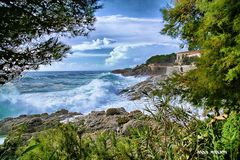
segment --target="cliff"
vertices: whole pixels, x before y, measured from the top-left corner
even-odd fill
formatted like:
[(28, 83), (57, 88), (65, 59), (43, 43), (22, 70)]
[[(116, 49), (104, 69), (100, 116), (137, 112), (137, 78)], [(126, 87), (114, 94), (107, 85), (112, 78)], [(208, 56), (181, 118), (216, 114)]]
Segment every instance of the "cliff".
[[(151, 75), (149, 76), (160, 75), (164, 75), (168, 73), (169, 68), (173, 67), (173, 65), (171, 64), (141, 64), (143, 65), (139, 65), (131, 69), (132, 68), (120, 69), (111, 71), (113, 72), (111, 73), (120, 74), (124, 76), (146, 76)], [(178, 69), (178, 67), (176, 67), (174, 68)]]
[(172, 66), (174, 65), (176, 57), (176, 54), (174, 53), (167, 55), (158, 55), (150, 57), (145, 63), (137, 66), (133, 68), (120, 69), (112, 71), (112, 73), (119, 74), (121, 74), (125, 76), (136, 76), (153, 75), (162, 75), (166, 74), (167, 70), (167, 67)]

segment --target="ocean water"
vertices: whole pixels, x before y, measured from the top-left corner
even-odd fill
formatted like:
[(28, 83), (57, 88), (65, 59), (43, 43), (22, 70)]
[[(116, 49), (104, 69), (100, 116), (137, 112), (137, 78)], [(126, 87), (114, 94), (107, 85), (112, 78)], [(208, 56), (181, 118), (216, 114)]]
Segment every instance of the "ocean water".
[(79, 112), (86, 114), (94, 110), (104, 110), (110, 107), (123, 107), (130, 111), (136, 109), (142, 109), (147, 105), (140, 100), (134, 101), (129, 101), (127, 97), (118, 94), (120, 90), (137, 83), (146, 79), (146, 77), (137, 78), (133, 77), (125, 77), (107, 72), (72, 71), (72, 72), (25, 72), (22, 77), (12, 82), (6, 84), (0, 87), (0, 119), (11, 116), (12, 117), (24, 114), (51, 113), (63, 108), (73, 112)]

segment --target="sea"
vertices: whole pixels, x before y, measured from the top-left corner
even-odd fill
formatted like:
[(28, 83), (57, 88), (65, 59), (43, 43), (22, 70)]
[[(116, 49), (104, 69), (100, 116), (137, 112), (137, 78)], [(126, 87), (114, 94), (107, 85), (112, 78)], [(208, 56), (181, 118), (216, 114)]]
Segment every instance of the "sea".
[(112, 107), (124, 107), (127, 111), (131, 111), (137, 109), (143, 110), (146, 106), (147, 102), (145, 103), (141, 100), (130, 101), (128, 96), (120, 95), (119, 92), (123, 89), (136, 84), (146, 79), (148, 77), (126, 77), (106, 71), (73, 71), (51, 72), (38, 72), (24, 72), (21, 77), (0, 87), (0, 119), (8, 117), (15, 117), (24, 114), (32, 114), (49, 113), (49, 114), (61, 109), (66, 109), (72, 112), (79, 112), (83, 114), (89, 113), (92, 111), (105, 110)]

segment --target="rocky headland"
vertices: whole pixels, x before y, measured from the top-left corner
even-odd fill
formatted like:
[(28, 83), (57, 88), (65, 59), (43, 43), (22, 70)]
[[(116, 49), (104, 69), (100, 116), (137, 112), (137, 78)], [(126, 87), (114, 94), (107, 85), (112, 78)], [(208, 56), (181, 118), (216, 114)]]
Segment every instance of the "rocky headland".
[(137, 66), (133, 68), (129, 68), (113, 70), (112, 73), (116, 74), (120, 74), (124, 76), (133, 76), (137, 77), (142, 76), (149, 76), (146, 80), (139, 83), (133, 86), (131, 86), (120, 91), (119, 94), (126, 96), (131, 100), (137, 100), (142, 98), (146, 96), (147, 95), (151, 95), (151, 92), (159, 87), (158, 83), (166, 79), (175, 73), (184, 73), (195, 68), (194, 61), (194, 60), (189, 61), (189, 60), (186, 56), (182, 61), (181, 63), (176, 63), (176, 57), (177, 57), (175, 53), (171, 53), (173, 54), (163, 55), (158, 55), (150, 57), (144, 64), (138, 65)]
[(169, 64), (163, 63), (165, 64), (160, 63), (162, 64), (143, 64), (134, 68), (130, 68), (115, 70), (111, 73), (120, 74), (124, 76), (133, 76), (137, 77), (142, 76), (149, 76), (146, 80), (139, 83), (133, 86), (131, 86), (120, 91), (120, 94), (127, 96), (130, 100), (135, 100), (140, 99), (145, 96), (151, 94), (151, 92), (155, 89), (157, 89), (158, 85), (157, 85), (159, 82), (164, 80), (175, 73), (184, 73), (190, 70), (195, 68), (195, 66), (193, 65), (177, 65)]

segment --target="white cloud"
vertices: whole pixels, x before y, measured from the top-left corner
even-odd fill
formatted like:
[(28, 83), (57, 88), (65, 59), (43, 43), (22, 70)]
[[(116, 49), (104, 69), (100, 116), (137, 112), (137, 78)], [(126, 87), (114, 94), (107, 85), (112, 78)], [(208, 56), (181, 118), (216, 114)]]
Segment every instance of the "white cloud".
[(90, 33), (90, 34), (87, 38), (79, 37), (71, 39), (63, 39), (64, 42), (72, 46), (73, 54), (69, 55), (68, 58), (64, 59), (64, 64), (55, 63), (51, 66), (39, 68), (42, 70), (46, 70), (46, 68), (49, 70), (99, 70), (121, 68), (128, 67), (143, 63), (147, 59), (153, 55), (165, 53), (170, 53), (179, 51), (179, 39), (173, 39), (168, 36), (162, 35), (159, 33), (163, 26), (162, 19), (160, 18), (156, 19), (152, 18), (138, 18), (126, 17), (119, 15), (112, 15), (110, 16), (98, 16), (96, 24), (95, 23), (96, 30)]
[(116, 41), (112, 39), (106, 38), (102, 38), (104, 39), (99, 39), (93, 40), (90, 42), (84, 42), (81, 44), (76, 45), (72, 45), (72, 50), (75, 51), (93, 50), (96, 49), (106, 48), (110, 47), (111, 44), (116, 43)]
[[(106, 59), (106, 65), (108, 65), (112, 66), (116, 64), (119, 60), (128, 59), (130, 58), (128, 53), (129, 49), (132, 49), (142, 47), (149, 45), (154, 45), (150, 43), (139, 43), (139, 44), (124, 45), (116, 46), (118, 47), (114, 48), (112, 52), (110, 52), (110, 57)], [(138, 58), (139, 60), (139, 57)]]
[(132, 43), (147, 42), (155, 43), (170, 42), (177, 42), (177, 40), (173, 40), (168, 36), (162, 35), (159, 33), (163, 27), (163, 20), (160, 18), (140, 18), (126, 17), (119, 15), (113, 15), (109, 16), (101, 16), (97, 17), (96, 27), (96, 31), (92, 32), (89, 37), (97, 38), (102, 36), (107, 37), (115, 37), (113, 38), (119, 41), (117, 42), (128, 42)]
[(112, 52), (110, 52), (110, 57), (108, 57), (105, 61), (105, 65), (113, 67), (127, 67), (132, 66), (143, 63), (149, 58), (154, 55), (162, 54), (166, 54), (178, 51), (179, 46), (175, 44), (161, 43), (137, 43), (135, 44), (125, 45), (121, 45), (115, 48), (114, 48)]
[(75, 52), (72, 54), (68, 54), (67, 57), (70, 58), (75, 58), (90, 57), (108, 57), (111, 55), (107, 54), (97, 54), (85, 53), (81, 53)]
[(128, 21), (129, 22), (155, 22), (160, 23), (164, 20), (160, 18), (139, 18), (131, 17), (127, 17), (120, 15), (111, 15), (109, 16), (98, 16), (97, 19), (99, 22), (105, 23), (109, 23), (124, 22)]

